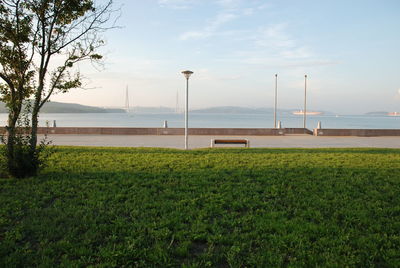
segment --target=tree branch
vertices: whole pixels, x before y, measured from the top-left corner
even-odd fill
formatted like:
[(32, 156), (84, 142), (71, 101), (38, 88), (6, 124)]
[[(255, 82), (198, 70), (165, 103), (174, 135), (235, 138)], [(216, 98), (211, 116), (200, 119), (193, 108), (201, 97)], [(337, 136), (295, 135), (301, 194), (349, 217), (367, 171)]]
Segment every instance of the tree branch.
[(2, 73), (0, 73), (0, 78), (2, 78), (7, 84), (10, 88), (12, 90), (16, 89), (15, 88), (15, 87), (12, 81), (7, 76)]
[[(106, 30), (105, 28), (95, 27), (93, 26), (97, 24), (101, 24), (106, 23), (107, 19), (103, 20), (101, 20), (102, 17), (109, 9), (113, 1), (109, 1), (101, 10), (101, 11), (96, 14), (94, 14), (94, 18), (90, 21), (88, 26), (79, 34), (63, 44), (56, 50), (51, 54), (54, 54), (59, 53), (61, 50), (75, 42), (80, 39), (86, 34), (92, 31), (99, 30)], [(85, 23), (88, 19), (90, 17), (86, 17), (79, 23), (75, 25), (75, 27), (78, 25)], [(75, 29), (73, 28), (71, 26), (67, 32), (70, 32)]]

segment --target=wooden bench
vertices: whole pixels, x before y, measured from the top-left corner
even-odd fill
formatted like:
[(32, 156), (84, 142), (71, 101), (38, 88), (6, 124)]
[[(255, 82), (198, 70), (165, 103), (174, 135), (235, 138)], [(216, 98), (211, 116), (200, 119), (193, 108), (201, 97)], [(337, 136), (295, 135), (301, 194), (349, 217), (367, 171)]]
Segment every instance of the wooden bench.
[(217, 144), (244, 144), (246, 148), (250, 147), (250, 143), (248, 139), (212, 139), (211, 142), (211, 148), (212, 148)]

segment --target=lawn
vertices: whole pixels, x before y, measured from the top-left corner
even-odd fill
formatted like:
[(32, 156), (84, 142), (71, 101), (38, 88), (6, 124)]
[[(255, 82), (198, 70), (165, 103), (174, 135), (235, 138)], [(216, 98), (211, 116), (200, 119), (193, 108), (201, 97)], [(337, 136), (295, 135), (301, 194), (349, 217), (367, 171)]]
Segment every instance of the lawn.
[(31, 266), (54, 267), (260, 267), (400, 267), (400, 150), (378, 149), (209, 149), (186, 151), (168, 149), (60, 147), (50, 158), (48, 165), (38, 177), (21, 180), (0, 179), (0, 267), (26, 267)]

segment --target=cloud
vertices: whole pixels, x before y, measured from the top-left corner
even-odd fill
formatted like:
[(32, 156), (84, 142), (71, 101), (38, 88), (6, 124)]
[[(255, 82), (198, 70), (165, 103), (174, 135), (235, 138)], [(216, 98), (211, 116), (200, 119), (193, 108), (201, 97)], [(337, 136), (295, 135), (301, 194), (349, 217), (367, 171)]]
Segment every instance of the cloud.
[(261, 1), (255, 0), (252, 1), (248, 0), (219, 0), (215, 2), (218, 4), (216, 5), (218, 5), (225, 10), (232, 10), (241, 11), (246, 15), (252, 15), (255, 11), (259, 10), (263, 10), (271, 7), (271, 3), (258, 3)]
[(310, 52), (308, 48), (304, 47), (292, 47), (294, 48), (287, 49), (280, 52), (280, 56), (286, 59), (301, 59), (308, 58), (312, 57), (312, 53)]
[(217, 3), (217, 4), (221, 6), (225, 9), (232, 9), (240, 7), (241, 3), (242, 5), (242, 0), (218, 0)]
[(216, 17), (209, 21), (205, 27), (201, 30), (197, 31), (188, 31), (180, 35), (180, 39), (182, 40), (197, 39), (202, 39), (216, 35), (217, 35), (217, 32), (221, 26), (239, 17), (235, 14), (231, 13), (221, 13), (216, 16)]
[(280, 24), (271, 25), (263, 28), (258, 31), (254, 38), (255, 45), (260, 48), (269, 50), (273, 54), (281, 58), (288, 59), (304, 59), (313, 57), (312, 53), (307, 47), (303, 45), (299, 45), (297, 41), (292, 37), (288, 33), (288, 23), (278, 23)]
[(226, 75), (218, 73), (218, 74), (206, 68), (201, 68), (203, 69), (198, 69), (196, 72), (197, 79), (199, 80), (218, 81), (227, 81), (238, 80), (244, 77), (243, 76), (243, 75), (232, 74)]
[(218, 14), (215, 19), (212, 20), (209, 26), (209, 27), (211, 30), (215, 30), (222, 25), (238, 17), (237, 16), (237, 15), (229, 13), (220, 13), (222, 14)]
[(189, 31), (184, 33), (178, 38), (181, 40), (198, 39), (203, 39), (208, 37), (214, 34), (212, 32), (204, 31)]
[(243, 11), (243, 13), (244, 15), (249, 16), (253, 15), (255, 11), (253, 8), (245, 8)]
[(271, 7), (271, 4), (267, 3), (263, 3), (265, 4), (262, 4), (258, 6), (257, 7), (258, 10), (262, 10), (267, 9)]
[(243, 63), (253, 65), (260, 65), (264, 67), (307, 67), (331, 65), (338, 64), (339, 62), (328, 59), (316, 54), (307, 44), (297, 39), (291, 32), (292, 25), (289, 21), (285, 21), (262, 26), (258, 28), (245, 28), (246, 22), (242, 26), (233, 28), (228, 26), (233, 22), (245, 22), (247, 16), (257, 16), (259, 11), (264, 17), (268, 14), (260, 10), (271, 8), (270, 4), (263, 4), (259, 1), (239, 0), (217, 0), (215, 3), (219, 11), (216, 16), (206, 21), (203, 27), (199, 29), (186, 31), (179, 36), (179, 39), (184, 41), (191, 40), (200, 40), (215, 37), (227, 37), (235, 43), (237, 48), (243, 48), (241, 51), (228, 48), (220, 60), (221, 61)]
[(236, 50), (226, 57), (222, 57), (216, 60), (223, 62), (253, 65), (263, 68), (290, 68), (309, 67), (324, 66), (340, 64), (340, 62), (316, 54), (311, 48), (297, 40), (290, 33), (288, 23), (278, 23), (259, 28), (253, 31), (249, 30), (232, 33), (237, 35), (237, 39), (246, 44), (247, 48), (243, 50)]
[(253, 46), (251, 50), (237, 52), (237, 56), (241, 59), (242, 63), (258, 65), (262, 65), (266, 67), (295, 67), (318, 66), (338, 64), (338, 62), (322, 58), (314, 53), (311, 48), (303, 44), (291, 35), (289, 29), (289, 24), (285, 22), (286, 23), (279, 23), (266, 26), (260, 28), (255, 32), (248, 36), (248, 42), (252, 42)]
[(158, 4), (162, 7), (166, 7), (174, 9), (187, 9), (192, 7), (195, 2), (194, 0), (158, 0)]
[(220, 10), (217, 15), (213, 18), (208, 20), (203, 28), (199, 30), (193, 30), (187, 31), (181, 34), (179, 38), (180, 40), (199, 39), (203, 39), (215, 36), (220, 36), (230, 34), (236, 31), (221, 31), (222, 26), (242, 17), (248, 16), (252, 16), (256, 10), (260, 10), (261, 6), (253, 7), (249, 6), (249, 2), (241, 0), (219, 0), (214, 3), (216, 3)]
[(276, 24), (265, 27), (260, 29), (254, 38), (255, 40), (256, 45), (263, 47), (272, 47), (285, 48), (292, 47), (295, 45), (293, 39), (289, 37), (287, 33), (286, 34), (287, 23), (278, 23), (280, 24)]
[(305, 59), (307, 60), (290, 60), (274, 57), (276, 58), (268, 57), (249, 57), (247, 58), (243, 58), (238, 62), (245, 64), (258, 65), (269, 68), (274, 68), (278, 67), (283, 68), (287, 68), (308, 67), (325, 66), (341, 64), (337, 61), (312, 59), (311, 60)]

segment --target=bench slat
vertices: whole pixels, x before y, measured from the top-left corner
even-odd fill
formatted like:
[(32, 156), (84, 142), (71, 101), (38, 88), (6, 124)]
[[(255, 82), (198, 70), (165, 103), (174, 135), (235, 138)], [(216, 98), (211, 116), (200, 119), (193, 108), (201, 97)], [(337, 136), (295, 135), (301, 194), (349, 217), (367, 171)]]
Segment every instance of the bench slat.
[(249, 141), (246, 139), (212, 139), (211, 147), (216, 144), (243, 144), (247, 147), (249, 147)]
[(214, 143), (217, 144), (225, 143), (227, 144), (234, 143), (247, 144), (247, 140), (214, 140)]

